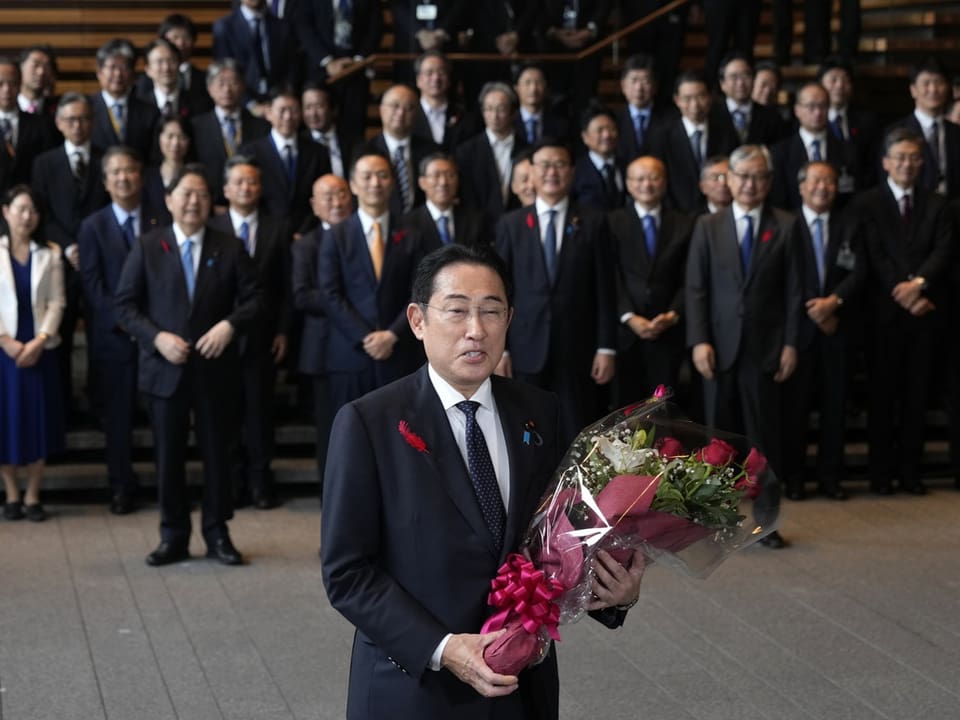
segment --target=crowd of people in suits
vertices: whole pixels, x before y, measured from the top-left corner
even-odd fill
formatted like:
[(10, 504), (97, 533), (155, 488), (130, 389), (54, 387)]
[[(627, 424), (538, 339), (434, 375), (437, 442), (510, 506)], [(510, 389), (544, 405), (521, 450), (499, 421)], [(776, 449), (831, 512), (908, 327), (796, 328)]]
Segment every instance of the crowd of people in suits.
[[(383, 22), (373, 0), (242, 2), (214, 24), (213, 61), (204, 73), (190, 63), (197, 29), (185, 15), (170, 15), (143, 53), (145, 73), (135, 78), (136, 50), (126, 39), (109, 40), (96, 53), (98, 93), (54, 95), (56, 56), (49, 46), (27, 47), (18, 60), (0, 58), (0, 189), (6, 192), (0, 270), (3, 413), (0, 440), (7, 518), (44, 516), (38, 497), (43, 459), (59, 448), (70, 407), (72, 342), (82, 307), (90, 364), (90, 393), (104, 429), (112, 512), (131, 513), (139, 497), (131, 447), (139, 394), (145, 398), (154, 432), (161, 506), (161, 544), (147, 562), (160, 565), (186, 558), (190, 529), (184, 467), (190, 413), (205, 471), (202, 531), (211, 555), (229, 564), (242, 562), (225, 525), (239, 498), (265, 510), (278, 503), (269, 467), (274, 453), (273, 391), (280, 368), (298, 372), (312, 396), (321, 487), (332, 417), (342, 405), (417, 369), (425, 359), (406, 314), (418, 261), (444, 244), (489, 245), (502, 257), (517, 292), (499, 372), (558, 394), (562, 443), (611, 406), (633, 402), (662, 382), (677, 387), (691, 414), (718, 428), (743, 432), (768, 456), (792, 500), (805, 498), (810, 410), (819, 410), (817, 487), (830, 498), (843, 499), (845, 399), (853, 367), (865, 356), (869, 390), (870, 490), (924, 492), (920, 464), (932, 377), (948, 391), (956, 475), (960, 484), (960, 377), (954, 363), (938, 363), (956, 341), (948, 329), (958, 310), (955, 199), (960, 190), (960, 128), (946, 119), (950, 87), (947, 72), (935, 58), (916, 65), (909, 82), (916, 110), (882, 131), (878, 116), (852, 104), (854, 71), (843, 57), (826, 58), (816, 78), (798, 88), (792, 109), (776, 106), (777, 68), (753, 66), (752, 49), (708, 52), (707, 73), (671, 67), (661, 54), (634, 53), (621, 64), (622, 105), (612, 110), (595, 100), (599, 68), (578, 66), (575, 84), (562, 75), (566, 67), (476, 62), (455, 68), (442, 51), (464, 47), (507, 54), (532, 48), (576, 53), (605, 29), (610, 8), (603, 2), (494, 3), (476, 16), (467, 4), (436, 2), (424, 13), (393, 2), (396, 49), (422, 53), (379, 98), (380, 131), (364, 137), (370, 77), (349, 69), (380, 46)], [(16, 465), (31, 467), (27, 491), (20, 496)]]

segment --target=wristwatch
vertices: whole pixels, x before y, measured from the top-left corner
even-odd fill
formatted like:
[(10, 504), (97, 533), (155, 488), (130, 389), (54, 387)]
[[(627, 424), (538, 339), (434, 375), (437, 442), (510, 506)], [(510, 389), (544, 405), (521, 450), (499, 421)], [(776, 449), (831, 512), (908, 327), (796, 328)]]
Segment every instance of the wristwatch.
[(621, 605), (614, 606), (617, 611), (627, 611), (636, 605), (639, 600), (639, 595), (628, 603)]

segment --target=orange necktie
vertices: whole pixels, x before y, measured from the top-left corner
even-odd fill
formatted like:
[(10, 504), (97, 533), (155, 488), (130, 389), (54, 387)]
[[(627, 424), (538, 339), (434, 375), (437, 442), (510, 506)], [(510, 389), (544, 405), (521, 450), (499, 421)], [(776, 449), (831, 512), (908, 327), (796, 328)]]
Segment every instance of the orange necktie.
[(370, 253), (376, 279), (380, 281), (384, 259), (385, 250), (381, 227), (379, 222), (374, 222), (373, 227), (373, 242), (370, 249)]

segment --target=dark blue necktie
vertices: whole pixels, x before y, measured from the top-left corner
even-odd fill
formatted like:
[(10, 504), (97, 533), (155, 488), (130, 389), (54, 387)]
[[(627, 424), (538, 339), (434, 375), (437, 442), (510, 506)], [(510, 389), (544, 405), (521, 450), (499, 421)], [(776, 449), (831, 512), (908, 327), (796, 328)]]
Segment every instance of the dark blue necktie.
[(643, 225), (646, 249), (649, 257), (653, 260), (656, 250), (656, 237), (657, 231), (655, 218), (652, 215), (648, 214), (643, 217)]
[(551, 208), (548, 212), (549, 217), (545, 235), (544, 247), (545, 259), (549, 278), (552, 286), (556, 277), (557, 253), (557, 242), (555, 224), (555, 218), (558, 211)]
[(745, 276), (747, 274), (749, 267), (752, 253), (753, 235), (752, 218), (749, 214), (744, 216), (746, 227), (742, 239), (740, 247), (742, 267)]
[(437, 220), (438, 230), (441, 240), (444, 245), (449, 245), (452, 241), (452, 239), (449, 232), (448, 219), (446, 215), (441, 215)]
[(530, 145), (535, 144), (537, 140), (538, 130), (538, 120), (532, 117), (527, 119), (526, 124), (526, 128), (527, 140)]
[(644, 140), (646, 128), (648, 120), (648, 115), (643, 113), (639, 113), (634, 116), (634, 129), (637, 148), (642, 148)]
[(502, 498), (493, 465), (483, 433), (476, 419), (476, 412), (481, 404), (475, 401), (466, 400), (457, 403), (456, 407), (465, 414), (466, 426), (466, 443), (469, 473), (484, 520), (493, 537), (498, 551), (502, 544), (506, 517)]
[(244, 221), (240, 223), (239, 236), (248, 255), (251, 255), (250, 250), (250, 227), (248, 221)]
[(284, 145), (283, 155), (284, 153), (284, 161), (288, 182), (292, 185), (295, 177), (296, 159), (294, 155), (292, 145)]
[(693, 132), (691, 139), (691, 145), (698, 168), (703, 166), (703, 153), (701, 147), (701, 143), (704, 132), (698, 129)]
[(134, 214), (129, 214), (123, 224), (122, 229), (126, 243), (128, 248), (131, 248), (135, 240), (136, 235), (134, 223), (135, 219)]
[(814, 139), (811, 143), (811, 160), (814, 162), (822, 162), (822, 155), (821, 151), (820, 142), (818, 139)]
[(842, 140), (846, 140), (844, 133), (842, 121), (844, 117), (839, 113), (829, 124), (832, 132), (837, 139)]
[(816, 262), (819, 285), (819, 289), (822, 291), (824, 287), (825, 273), (825, 250), (823, 232), (823, 219), (819, 216), (814, 219), (812, 236), (813, 242), (813, 248)]

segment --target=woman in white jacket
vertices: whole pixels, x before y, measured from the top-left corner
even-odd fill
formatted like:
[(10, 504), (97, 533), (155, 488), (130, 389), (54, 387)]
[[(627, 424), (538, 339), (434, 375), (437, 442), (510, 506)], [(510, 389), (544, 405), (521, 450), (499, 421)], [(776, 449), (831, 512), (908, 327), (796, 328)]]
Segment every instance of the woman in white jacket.
[[(0, 470), (6, 489), (4, 517), (10, 521), (25, 517), (40, 522), (47, 517), (39, 498), (45, 458), (62, 448), (64, 433), (55, 349), (61, 340), (57, 334), (65, 304), (61, 248), (34, 238), (40, 220), (37, 201), (29, 187), (19, 184), (8, 191), (2, 199), (2, 213), (8, 228), (7, 234), (0, 236), (0, 384)], [(22, 500), (16, 474), (17, 466), (26, 466), (28, 480)]]

